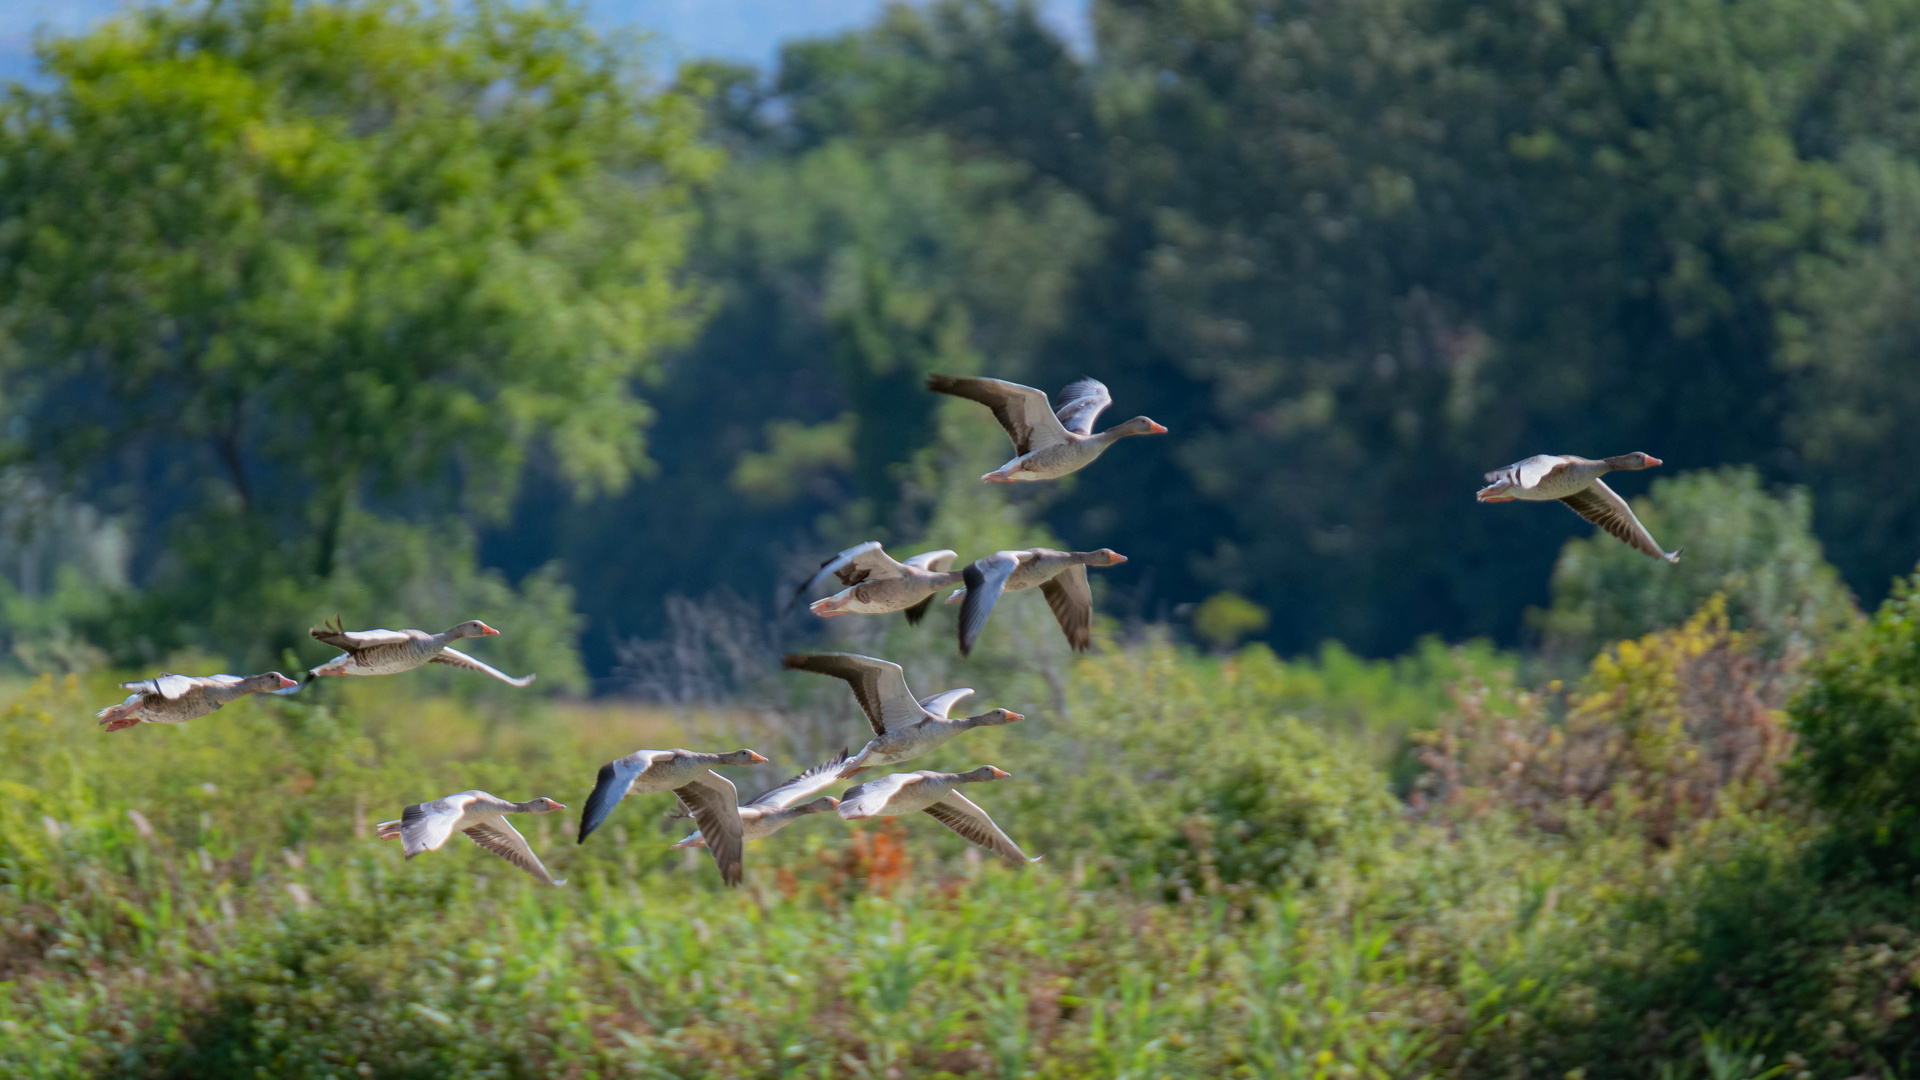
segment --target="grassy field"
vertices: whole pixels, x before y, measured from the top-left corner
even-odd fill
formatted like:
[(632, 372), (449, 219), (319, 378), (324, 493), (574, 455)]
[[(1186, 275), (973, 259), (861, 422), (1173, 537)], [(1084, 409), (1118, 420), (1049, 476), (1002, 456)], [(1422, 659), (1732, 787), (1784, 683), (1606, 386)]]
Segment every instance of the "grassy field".
[[(1809, 833), (1803, 817), (1768, 808), (1765, 776), (1723, 779), (1701, 800), (1660, 801), (1687, 778), (1663, 765), (1727, 743), (1727, 724), (1695, 732), (1689, 687), (1714, 663), (1761, 688), (1736, 635), (1699, 620), (1604, 657), (1580, 688), (1545, 697), (1519, 691), (1500, 656), (1435, 649), (1394, 665), (1334, 654), (1289, 664), (1258, 648), (1214, 658), (1149, 641), (1074, 661), (1064, 698), (1017, 674), (985, 690), (1033, 719), (960, 739), (927, 765), (999, 764), (1016, 775), (976, 795), (1019, 843), (1047, 859), (1023, 872), (975, 857), (929, 819), (866, 826), (813, 817), (750, 849), (744, 887), (722, 890), (704, 853), (667, 852), (666, 797), (631, 799), (587, 846), (573, 844), (574, 812), (525, 821), (526, 836), (567, 887), (549, 890), (462, 842), (408, 863), (370, 827), (409, 802), (475, 786), (515, 799), (549, 795), (577, 810), (599, 762), (641, 746), (760, 747), (776, 763), (733, 773), (745, 793), (777, 781), (821, 740), (858, 735), (850, 700), (809, 721), (783, 708), (685, 713), (618, 705), (549, 705), (497, 693), (465, 698), (400, 679), (323, 684), (320, 695), (251, 700), (189, 725), (100, 734), (89, 714), (115, 696), (106, 678), (12, 684), (0, 696), (0, 1072), (8, 1076), (299, 1077), (888, 1077), (1348, 1077), (1636, 1075), (1747, 1077), (1854, 1054), (1893, 991), (1846, 1006), (1815, 1002), (1813, 1019), (1759, 1018), (1748, 1000), (1675, 1012), (1702, 966), (1702, 914), (1735, 873), (1784, 874)], [(1592, 799), (1567, 786), (1590, 747), (1612, 747), (1613, 785)], [(1806, 977), (1831, 990), (1868, 968), (1844, 958)], [(1536, 773), (1561, 797), (1528, 800)]]

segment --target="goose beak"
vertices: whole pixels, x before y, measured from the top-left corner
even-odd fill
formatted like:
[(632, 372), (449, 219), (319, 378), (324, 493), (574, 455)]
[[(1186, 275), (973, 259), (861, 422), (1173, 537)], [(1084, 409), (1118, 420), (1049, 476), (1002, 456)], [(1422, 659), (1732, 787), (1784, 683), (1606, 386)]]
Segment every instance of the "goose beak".
[(1010, 773), (1004, 771), (996, 767), (988, 766), (995, 780), (1010, 778)]
[(1148, 434), (1159, 435), (1166, 434), (1168, 430), (1166, 427), (1158, 423), (1149, 421), (1148, 430)]
[(764, 756), (750, 750), (748, 752), (752, 763), (757, 764), (767, 763), (768, 759)]
[(1109, 556), (1109, 565), (1117, 565), (1125, 563), (1129, 561), (1127, 557), (1116, 552), (1111, 552)]
[(296, 681), (281, 674), (275, 673), (278, 680), (278, 689), (286, 689), (299, 685)]
[(501, 632), (483, 623), (481, 625), (482, 636), (497, 636)]
[(838, 797), (826, 796), (833, 809), (837, 810), (840, 805), (841, 800)]
[(1021, 721), (1025, 719), (1024, 715), (1007, 709), (1008, 722), (1012, 722)]
[(1662, 460), (1648, 455), (1647, 460), (1650, 466), (1660, 466), (1664, 464)]
[(550, 809), (554, 811), (558, 811), (567, 809), (566, 804), (561, 804), (556, 801), (549, 799)]

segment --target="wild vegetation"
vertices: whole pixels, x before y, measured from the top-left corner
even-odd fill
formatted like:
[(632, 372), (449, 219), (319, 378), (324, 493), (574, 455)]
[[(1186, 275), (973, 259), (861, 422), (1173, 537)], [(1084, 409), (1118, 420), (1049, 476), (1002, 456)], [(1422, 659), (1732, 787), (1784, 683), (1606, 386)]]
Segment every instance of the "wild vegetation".
[[(774, 73), (696, 62), (668, 76), (564, 6), (388, 0), (193, 0), (143, 7), (42, 49), (44, 78), (0, 103), (0, 1075), (30, 1077), (1581, 1077), (1896, 1077), (1920, 1071), (1914, 902), (1920, 854), (1920, 582), (1914, 564), (1912, 313), (1915, 127), (1912, 0), (1760, 3), (1098, 0), (1093, 51), (1072, 52), (1020, 3), (938, 0), (834, 39), (791, 44)], [(578, 805), (598, 764), (642, 746), (756, 747), (774, 762), (734, 776), (749, 793), (864, 737), (844, 686), (780, 673), (782, 650), (823, 643), (899, 660), (917, 689), (967, 685), (1028, 721), (967, 734), (924, 764), (1009, 770), (978, 799), (1039, 864), (1012, 872), (926, 821), (807, 820), (750, 849), (744, 886), (721, 890), (702, 852), (670, 852), (664, 800), (634, 799), (584, 846), (559, 817), (532, 820), (528, 839), (567, 886), (550, 890), (460, 843), (410, 862), (371, 829), (406, 803), (472, 787)], [(900, 549), (1113, 546), (1133, 561), (1098, 576), (1096, 651), (1070, 655), (1037, 596), (1008, 596), (964, 663), (944, 605), (927, 624), (778, 615), (800, 567), (870, 537)], [(128, 674), (305, 668), (324, 658), (304, 628), (340, 611), (355, 625), (439, 626), (480, 615), (505, 631), (476, 652), (542, 680), (526, 694), (426, 671), (243, 701), (191, 724), (102, 734), (91, 719)], [(926, 372), (1005, 374), (1051, 388), (1089, 372), (1174, 431), (1126, 464), (1011, 494), (975, 481), (1006, 449), (986, 411), (919, 391)], [(1648, 561), (1554, 508), (1473, 506), (1479, 472), (1529, 452), (1638, 450), (1672, 462), (1634, 505), (1683, 562)]]

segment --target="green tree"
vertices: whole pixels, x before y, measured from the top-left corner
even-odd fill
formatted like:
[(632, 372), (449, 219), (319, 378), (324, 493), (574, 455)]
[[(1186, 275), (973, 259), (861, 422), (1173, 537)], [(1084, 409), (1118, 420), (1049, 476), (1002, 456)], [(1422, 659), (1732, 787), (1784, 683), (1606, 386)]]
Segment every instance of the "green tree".
[[(236, 589), (282, 609), (261, 615), (280, 637), (314, 613), (302, 606), (340, 573), (345, 530), (361, 505), (421, 522), (505, 512), (530, 449), (541, 445), (560, 476), (581, 493), (616, 489), (646, 464), (644, 430), (652, 417), (635, 384), (656, 375), (659, 350), (690, 331), (693, 297), (678, 278), (690, 223), (689, 188), (715, 161), (697, 142), (699, 111), (688, 94), (650, 90), (629, 50), (593, 36), (574, 11), (555, 4), (423, 8), (406, 0), (239, 0), (139, 8), (87, 34), (42, 45), (47, 90), (14, 88), (0, 123), (0, 312), (13, 453), (59, 463), (145, 513), (149, 526), (176, 514), (175, 555), (157, 574), (239, 552), (268, 552)], [(202, 589), (177, 579), (169, 593), (190, 622)]]
[(1892, 595), (1859, 632), (1813, 667), (1811, 683), (1790, 710), (1799, 743), (1795, 774), (1816, 803), (1831, 816), (1839, 853), (1863, 859), (1910, 884), (1913, 869), (1920, 864), (1920, 663), (1920, 574), (1896, 581)]
[(1551, 650), (1585, 659), (1610, 642), (1633, 638), (1679, 625), (1714, 594), (1726, 595), (1728, 613), (1736, 629), (1759, 632), (1769, 647), (1778, 651), (1791, 638), (1803, 643), (1824, 639), (1858, 617), (1849, 592), (1825, 557), (1812, 529), (1812, 501), (1804, 489), (1792, 488), (1776, 496), (1766, 492), (1751, 467), (1698, 471), (1655, 481), (1649, 497), (1636, 501), (1635, 514), (1662, 543), (1685, 548), (1681, 562), (1671, 565), (1648, 558), (1605, 534), (1567, 540), (1552, 574), (1553, 606), (1534, 619)]

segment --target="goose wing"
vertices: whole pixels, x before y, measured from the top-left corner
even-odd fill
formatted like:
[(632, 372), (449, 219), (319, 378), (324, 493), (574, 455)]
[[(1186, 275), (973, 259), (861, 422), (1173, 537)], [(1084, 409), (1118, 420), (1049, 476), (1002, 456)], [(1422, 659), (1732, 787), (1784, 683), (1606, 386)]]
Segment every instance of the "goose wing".
[(1035, 450), (1069, 441), (1067, 430), (1052, 410), (1046, 394), (1035, 388), (1001, 380), (985, 378), (961, 378), (931, 374), (927, 383), (930, 390), (972, 400), (988, 406), (1011, 438), (1019, 455), (1023, 456)]
[(121, 684), (121, 688), (145, 694), (155, 694), (167, 700), (178, 700), (201, 685), (202, 680), (193, 677), (169, 673), (164, 673), (152, 679)]
[(983, 810), (956, 790), (926, 808), (925, 812), (956, 833), (973, 843), (989, 850), (1016, 865), (1022, 865), (1035, 860), (1027, 858), (1019, 847), (1001, 830)]
[(430, 659), (430, 663), (444, 664), (486, 675), (512, 686), (523, 687), (530, 685), (537, 676), (533, 674), (518, 678), (512, 677), (470, 656), (447, 646)]
[(885, 735), (889, 731), (923, 719), (925, 714), (909, 690), (901, 667), (888, 661), (848, 653), (819, 653), (815, 654), (789, 654), (783, 658), (783, 666), (791, 670), (809, 671), (838, 678), (848, 683), (866, 714), (876, 735)]
[(829, 577), (837, 577), (843, 586), (849, 587), (866, 581), (900, 576), (900, 564), (887, 555), (879, 541), (867, 541), (844, 550), (825, 561), (797, 589), (784, 608), (783, 614), (790, 612), (800, 601)]
[(399, 832), (406, 857), (410, 859), (422, 853), (440, 848), (452, 834), (454, 827), (470, 802), (472, 793), (462, 793), (427, 802), (410, 805), (403, 809)]
[(907, 559), (903, 564), (934, 572), (944, 572), (950, 569), (957, 556), (955, 551), (948, 549), (941, 549), (918, 554)]
[(1585, 520), (1601, 528), (1644, 554), (1676, 564), (1681, 551), (1664, 552), (1636, 517), (1628, 504), (1601, 480), (1596, 479), (1587, 487), (1560, 500)]
[(334, 622), (310, 629), (310, 635), (317, 640), (344, 651), (353, 652), (379, 645), (402, 644), (412, 640), (416, 631), (377, 629), (346, 632), (337, 615)]
[(628, 792), (635, 781), (650, 767), (658, 753), (654, 751), (639, 751), (605, 764), (598, 770), (595, 785), (582, 809), (577, 842), (581, 843), (602, 824)]
[(788, 807), (806, 799), (834, 783), (850, 754), (844, 747), (837, 755), (824, 762), (809, 769), (758, 795), (744, 805), (769, 809), (779, 809)]
[(1084, 378), (1066, 386), (1061, 392), (1060, 403), (1055, 414), (1059, 422), (1066, 430), (1082, 435), (1091, 435), (1093, 425), (1098, 415), (1111, 405), (1112, 399), (1109, 390), (1103, 383), (1091, 378)]
[(921, 782), (924, 778), (920, 772), (892, 773), (857, 785), (843, 792), (837, 813), (844, 819), (856, 819), (881, 815), (893, 798), (910, 785)]
[(731, 781), (710, 770), (703, 770), (684, 785), (673, 790), (689, 811), (715, 860), (724, 883), (729, 886), (737, 886), (743, 875), (743, 828), (737, 801), (737, 792)]
[(928, 713), (941, 718), (949, 718), (952, 707), (958, 702), (974, 693), (972, 688), (956, 688), (919, 700), (920, 707)]
[(1001, 551), (971, 564), (962, 572), (966, 587), (958, 623), (959, 648), (963, 657), (968, 655), (1002, 595), (1008, 580), (1027, 552)]
[(493, 819), (472, 826), (463, 831), (479, 846), (513, 864), (543, 883), (552, 886), (564, 885), (566, 880), (553, 878), (519, 832), (504, 819)]
[(1085, 566), (1076, 564), (1041, 584), (1041, 591), (1069, 643), (1075, 650), (1084, 651), (1090, 648), (1091, 638), (1090, 626), (1092, 611), (1091, 591)]

